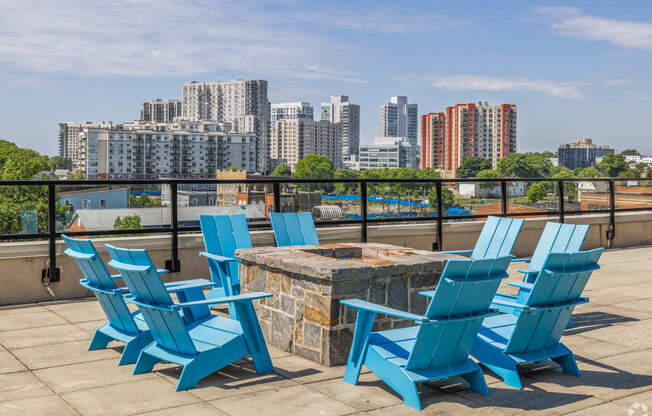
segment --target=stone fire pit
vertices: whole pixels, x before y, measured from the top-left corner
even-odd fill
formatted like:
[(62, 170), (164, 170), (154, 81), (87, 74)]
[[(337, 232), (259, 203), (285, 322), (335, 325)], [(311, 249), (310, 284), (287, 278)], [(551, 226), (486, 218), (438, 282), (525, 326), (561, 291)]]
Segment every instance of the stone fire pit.
[[(436, 286), (446, 260), (460, 256), (436, 253), (383, 244), (348, 243), (316, 246), (268, 247), (239, 250), (235, 255), (241, 259), (239, 276), (243, 293), (261, 291), (273, 293), (273, 297), (261, 300), (256, 306), (260, 323), (267, 342), (284, 350), (325, 365), (340, 365), (346, 362), (352, 340), (356, 315), (355, 310), (339, 304), (341, 299), (358, 298), (416, 313), (424, 313), (428, 299), (416, 293), (423, 290), (431, 290)], [(386, 316), (377, 316), (374, 330), (397, 328), (412, 322)]]

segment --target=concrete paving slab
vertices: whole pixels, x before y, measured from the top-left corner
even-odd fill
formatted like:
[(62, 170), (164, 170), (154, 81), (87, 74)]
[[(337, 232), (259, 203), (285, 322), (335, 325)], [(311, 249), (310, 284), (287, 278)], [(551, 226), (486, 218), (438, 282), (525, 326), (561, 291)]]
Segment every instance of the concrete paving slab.
[(0, 374), (16, 372), (27, 370), (25, 366), (8, 351), (1, 347), (0, 348)]
[(38, 328), (32, 328), (0, 332), (0, 342), (5, 348), (12, 349), (29, 347), (41, 345), (58, 344), (67, 342), (85, 340), (90, 339), (90, 335), (72, 324), (66, 324), (64, 325), (57, 325)]
[(92, 351), (88, 351), (88, 341), (78, 341), (62, 344), (48, 345), (24, 348), (12, 350), (12, 353), (26, 365), (31, 370), (92, 361), (112, 358), (118, 361), (120, 357), (120, 351), (112, 348)]
[(652, 348), (652, 321), (642, 321), (632, 322), (628, 325), (616, 325), (588, 331), (582, 334), (586, 337), (599, 340), (605, 340), (612, 343), (639, 349), (647, 349)]
[(62, 394), (62, 397), (85, 416), (122, 415), (129, 415), (175, 407), (200, 401), (200, 400), (186, 392), (174, 392), (174, 388), (170, 384), (158, 377), (154, 377), (135, 381)]
[(75, 303), (70, 305), (62, 305), (60, 304), (46, 307), (46, 309), (55, 313), (67, 321), (72, 323), (89, 321), (102, 319), (106, 320), (106, 316), (104, 312), (97, 302), (83, 302), (79, 303)]
[(28, 400), (22, 399), (0, 403), (0, 416), (79, 416), (79, 413), (58, 396), (42, 396), (40, 397), (31, 398)]
[(237, 416), (264, 415), (268, 416), (319, 415), (327, 415), (331, 416), (346, 415), (356, 412), (357, 409), (344, 403), (340, 402), (307, 387), (302, 385), (296, 385), (291, 387), (252, 393), (251, 395), (240, 396), (237, 401), (230, 398), (212, 401), (211, 404), (230, 415)]
[(402, 398), (389, 387), (381, 380), (373, 374), (370, 373), (366, 374), (362, 374), (359, 380), (359, 384), (355, 386), (345, 382), (341, 378), (305, 384), (306, 386), (317, 391), (360, 410), (367, 411), (394, 405), (403, 402)]
[(0, 315), (0, 331), (8, 331), (29, 328), (43, 327), (53, 325), (59, 325), (68, 323), (65, 320), (54, 313), (43, 308), (30, 308), (29, 310), (21, 313), (13, 313), (4, 315)]
[(39, 379), (29, 372), (25, 371), (23, 372), (13, 373), (0, 375), (0, 402), (18, 400), (25, 400), (41, 396), (54, 396), (53, 391)]
[(139, 414), (142, 416), (229, 416), (215, 407), (207, 403), (193, 403), (193, 404), (176, 407), (150, 412)]
[(88, 334), (91, 338), (93, 336), (97, 328), (107, 323), (107, 319), (105, 317), (104, 319), (88, 321), (86, 322), (78, 322), (73, 324), (78, 327)]
[(57, 393), (62, 393), (133, 381), (146, 378), (156, 377), (155, 373), (149, 373), (137, 375), (132, 375), (133, 369), (133, 365), (118, 366), (118, 361), (112, 358), (110, 359), (53, 367), (34, 371), (35, 375), (46, 383)]
[[(189, 393), (205, 401), (207, 401), (246, 394), (250, 394), (254, 392), (273, 389), (279, 389), (296, 385), (294, 382), (274, 372), (260, 375), (256, 373), (254, 365), (248, 362), (246, 364), (234, 365), (230, 365), (215, 373), (201, 380), (195, 389), (189, 390)], [(177, 366), (170, 366), (170, 368), (162, 370), (157, 370), (157, 374), (176, 386), (181, 372), (181, 367)]]

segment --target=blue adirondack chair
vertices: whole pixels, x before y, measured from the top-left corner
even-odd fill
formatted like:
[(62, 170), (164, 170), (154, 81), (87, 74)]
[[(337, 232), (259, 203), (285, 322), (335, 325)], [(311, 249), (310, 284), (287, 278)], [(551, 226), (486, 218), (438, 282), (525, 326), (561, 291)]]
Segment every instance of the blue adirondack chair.
[(502, 314), (486, 318), (470, 354), (501, 377), (507, 385), (520, 389), (522, 386), (516, 365), (550, 359), (560, 364), (563, 372), (579, 376), (580, 374), (572, 352), (560, 342), (561, 336), (568, 323), (572, 310), (577, 305), (589, 300), (580, 296), (593, 270), (600, 268), (597, 263), (604, 249), (599, 248), (594, 250), (571, 253), (550, 253), (546, 258), (533, 284), (522, 282), (509, 283), (520, 288), (519, 294), (511, 297), (503, 295), (494, 299), (492, 306), (501, 310)]
[[(120, 341), (126, 343), (118, 365), (135, 363), (141, 350), (153, 341), (148, 327), (139, 312), (130, 312), (123, 297), (128, 292), (126, 288), (118, 288), (114, 280), (121, 278), (121, 275), (111, 275), (90, 240), (70, 238), (64, 235), (62, 237), (67, 245), (66, 254), (75, 259), (85, 279), (80, 280), (80, 284), (93, 292), (109, 321), (97, 329), (89, 346), (89, 350), (103, 349), (112, 341)], [(194, 299), (202, 292), (202, 288), (212, 286), (212, 282), (202, 279), (196, 279), (187, 281), (170, 283), (166, 285), (166, 290), (170, 292), (176, 292), (181, 299)], [(193, 320), (193, 311), (189, 309), (184, 317), (188, 322)], [(166, 269), (158, 272), (167, 272)]]
[(287, 246), (310, 245), (318, 245), (319, 241), (313, 219), (311, 213), (307, 212), (293, 213), (275, 213), (271, 212), (270, 218), (277, 247)]
[[(274, 371), (271, 361), (251, 300), (271, 297), (271, 294), (262, 292), (233, 296), (176, 303), (170, 297), (146, 250), (125, 249), (106, 245), (112, 259), (109, 265), (120, 271), (131, 293), (125, 299), (139, 307), (155, 341), (141, 351), (133, 373), (138, 374), (152, 371), (155, 364), (161, 361), (175, 363), (183, 367), (177, 386), (177, 391), (193, 388), (199, 380), (246, 356), (251, 355), (258, 374)], [(231, 303), (237, 312), (238, 320), (225, 317), (212, 315), (207, 308), (205, 315), (190, 325), (186, 325), (179, 314), (179, 310), (223, 303)]]
[(538, 274), (549, 253), (554, 252), (565, 253), (579, 252), (589, 229), (589, 225), (579, 224), (564, 224), (552, 222), (548, 222), (545, 227), (531, 258), (523, 259), (515, 259), (514, 262), (525, 262), (529, 263), (527, 271), (524, 272), (524, 282), (532, 283)]
[(216, 285), (206, 296), (209, 298), (238, 295), (240, 291), (238, 272), (240, 260), (235, 257), (235, 250), (240, 249), (252, 248), (247, 222), (244, 213), (234, 215), (200, 215), (199, 218), (206, 252), (200, 252), (200, 256), (207, 258), (210, 270), (211, 278)]
[(523, 224), (524, 219), (518, 219), (489, 216), (486, 221), (473, 250), (468, 250), (446, 251), (443, 253), (452, 254), (469, 254), (472, 259), (492, 258), (512, 255), (512, 250)]
[[(488, 308), (501, 280), (508, 276), (506, 272), (511, 256), (490, 259), (472, 260), (448, 260), (435, 290), (419, 293), (432, 298), (424, 316), (409, 313), (357, 299), (340, 301), (345, 305), (358, 309), (354, 337), (343, 380), (356, 385), (363, 364), (401, 395), (408, 406), (421, 409), (421, 405), (416, 384), (458, 375), (469, 381), (472, 389), (484, 394), (489, 394), (481, 368), (469, 358), (469, 352), (484, 318), (498, 313)], [(371, 332), (375, 317), (377, 313), (414, 321), (419, 325), (404, 328), (375, 332)]]

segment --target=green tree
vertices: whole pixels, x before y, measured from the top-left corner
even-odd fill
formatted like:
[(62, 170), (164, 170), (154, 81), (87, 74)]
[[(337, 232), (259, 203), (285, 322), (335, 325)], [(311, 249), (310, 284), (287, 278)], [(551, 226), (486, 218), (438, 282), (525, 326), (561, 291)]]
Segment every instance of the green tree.
[(645, 177), (645, 173), (647, 172), (649, 168), (647, 164), (642, 162), (635, 164), (634, 168), (637, 177)]
[(627, 149), (620, 152), (621, 155), (634, 156), (641, 156), (641, 153), (638, 151), (634, 149)]
[(284, 177), (288, 177), (292, 176), (292, 175), (290, 167), (283, 163), (279, 163), (276, 167), (272, 173), (271, 176)]
[(228, 167), (230, 168), (227, 168), (227, 171), (240, 171), (241, 169), (237, 166), (233, 164)]
[[(444, 212), (449, 208), (455, 204), (454, 194), (452, 190), (442, 185), (442, 207)], [(434, 211), (436, 210), (437, 202), (437, 197), (436, 192), (434, 189), (427, 197), (429, 204), (430, 209)]]
[(114, 222), (113, 228), (117, 230), (138, 229), (142, 228), (141, 223), (141, 217), (136, 214), (132, 215), (122, 217), (117, 216)]
[[(358, 183), (336, 183), (335, 186), (335, 192), (339, 194), (358, 194)], [(337, 179), (358, 179), (360, 176), (360, 172), (348, 169), (336, 169), (333, 176)]]
[[(294, 177), (300, 179), (330, 179), (334, 177), (334, 167), (332, 161), (326, 156), (314, 154), (308, 154), (296, 164), (295, 168)], [(309, 190), (315, 190), (320, 188), (319, 184), (300, 184), (300, 189)], [(320, 187), (329, 192), (335, 188), (329, 184), (325, 184)]]
[(145, 194), (142, 194), (138, 196), (131, 195), (129, 198), (130, 206), (136, 208), (149, 208), (156, 207), (160, 206), (160, 202), (156, 201)]
[[(552, 171), (553, 173), (552, 178), (571, 178), (575, 176), (573, 172), (569, 168), (563, 167), (555, 167)], [(575, 199), (577, 191), (576, 190), (576, 182), (564, 182), (564, 196), (568, 198), (569, 201), (573, 201)], [(548, 190), (553, 192), (554, 186), (549, 182), (544, 183), (547, 184), (552, 185)]]
[(557, 154), (550, 151), (545, 151), (540, 154), (546, 159), (555, 158), (558, 156)]
[(622, 171), (618, 173), (618, 177), (625, 178), (632, 178), (641, 177), (638, 172), (634, 169), (630, 168), (626, 168), (628, 169)]
[(591, 167), (593, 166), (581, 169), (580, 168), (576, 175), (579, 178), (594, 178), (602, 176), (600, 172), (594, 167)]
[(527, 198), (530, 203), (534, 203), (544, 198), (547, 194), (546, 187), (543, 183), (537, 182), (531, 184), (527, 192)]
[(552, 167), (552, 163), (541, 154), (533, 153), (514, 153), (498, 161), (497, 169), (495, 170), (503, 177), (535, 178), (550, 177), (550, 171)]
[[(491, 169), (487, 169), (478, 172), (476, 177), (482, 179), (495, 179), (501, 177), (497, 170)], [(489, 191), (495, 188), (499, 184), (496, 182), (479, 182), (479, 188), (486, 191)]]
[(48, 165), (50, 169), (50, 170), (61, 169), (66, 169), (71, 170), (72, 168), (72, 160), (68, 158), (66, 158), (59, 156), (53, 156), (55, 157), (51, 157), (48, 161)]
[(479, 171), (490, 169), (492, 168), (491, 162), (489, 160), (479, 157), (471, 157), (463, 160), (456, 172), (456, 176), (459, 178), (463, 178), (476, 177)]
[(85, 179), (85, 175), (84, 174), (81, 170), (79, 170), (72, 172), (67, 178), (67, 180), (81, 180)]
[(617, 177), (619, 173), (629, 168), (621, 154), (611, 153), (613, 154), (607, 154), (597, 166), (597, 169), (604, 175), (608, 177)]

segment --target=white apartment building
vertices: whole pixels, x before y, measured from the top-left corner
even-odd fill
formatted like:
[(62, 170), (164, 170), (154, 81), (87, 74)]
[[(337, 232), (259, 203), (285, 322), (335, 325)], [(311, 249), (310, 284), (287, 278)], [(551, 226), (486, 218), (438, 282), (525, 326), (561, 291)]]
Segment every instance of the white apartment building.
[(356, 166), (359, 166), (359, 170), (363, 170), (389, 168), (392, 169), (404, 167), (414, 169), (418, 169), (416, 153), (418, 149), (410, 144), (406, 137), (376, 137), (373, 145), (360, 145), (359, 156)]
[(380, 107), (380, 119), (381, 123), (380, 132), (381, 137), (405, 137), (412, 146), (417, 146), (418, 116), (418, 105), (415, 103), (409, 105), (407, 96), (395, 96), (391, 98), (389, 103)]
[(87, 179), (149, 179), (163, 177), (185, 178), (204, 177), (213, 177), (218, 169), (226, 169), (233, 165), (241, 169), (254, 172), (256, 165), (256, 136), (251, 133), (228, 133), (229, 125), (205, 121), (186, 121), (171, 123), (153, 123), (137, 121), (108, 127), (89, 126), (82, 129), (80, 148), (80, 167)]
[(231, 123), (234, 133), (254, 133), (256, 137), (257, 165), (256, 171), (264, 170), (269, 168), (269, 140), (270, 106), (267, 93), (267, 80), (237, 80), (228, 82), (215, 81), (211, 82), (185, 82), (182, 86), (182, 119), (194, 121), (206, 120)]
[(307, 155), (313, 153), (328, 156), (336, 168), (342, 167), (341, 136), (341, 127), (339, 123), (332, 123), (326, 120), (316, 121), (304, 118), (288, 118), (277, 120), (272, 129), (270, 151), (271, 161), (274, 166), (283, 163), (287, 165), (294, 171), (296, 164)]
[(332, 123), (340, 123), (342, 132), (342, 160), (350, 159), (355, 153), (356, 148), (360, 146), (360, 105), (349, 103), (349, 97), (345, 95), (333, 95), (329, 103), (321, 103), (321, 120), (329, 121)]
[(306, 118), (312, 120), (313, 118), (313, 107), (307, 102), (291, 102), (287, 103), (281, 103), (271, 104), (271, 125), (273, 126), (276, 121), (285, 118)]
[[(476, 150), (476, 155), (491, 161), (493, 169), (497, 166), (498, 161), (509, 154), (517, 151), (516, 132), (516, 105), (502, 105), (494, 106), (490, 105), (486, 102), (478, 102), (475, 110), (477, 115), (475, 144)], [(464, 135), (460, 133), (460, 138)]]
[(149, 100), (143, 103), (140, 113), (140, 120), (143, 121), (165, 123), (172, 123), (176, 117), (180, 117), (182, 112), (182, 104), (181, 100), (164, 100), (160, 99)]
[(77, 169), (79, 166), (80, 134), (84, 128), (91, 127), (109, 127), (113, 125), (113, 123), (109, 121), (104, 121), (97, 123), (87, 121), (75, 123), (71, 122), (65, 122), (59, 123), (58, 148), (58, 152), (59, 156), (71, 159), (73, 165), (73, 169)]

